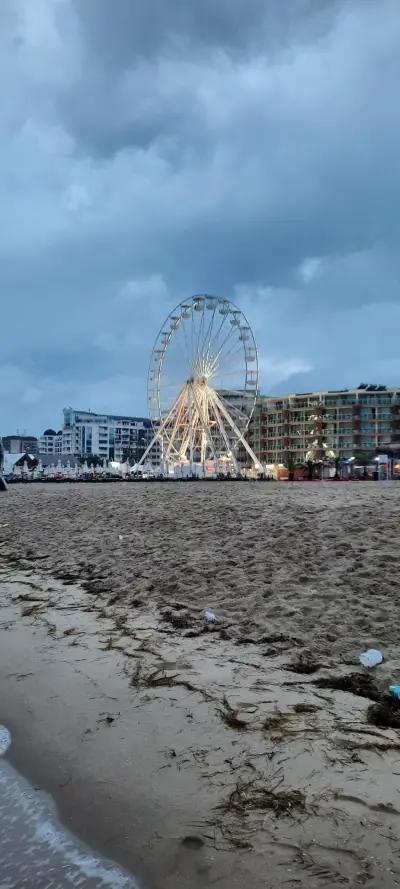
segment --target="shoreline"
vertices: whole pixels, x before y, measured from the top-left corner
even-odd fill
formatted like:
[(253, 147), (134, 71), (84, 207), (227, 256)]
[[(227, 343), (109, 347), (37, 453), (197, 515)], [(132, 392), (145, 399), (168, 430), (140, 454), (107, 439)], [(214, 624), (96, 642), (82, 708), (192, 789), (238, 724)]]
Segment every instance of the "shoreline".
[[(6, 759), (28, 781), (49, 793), (57, 806), (61, 822), (81, 841), (134, 874), (142, 889), (156, 889), (207, 885), (209, 849), (192, 847), (188, 837), (200, 835), (193, 820), (206, 814), (207, 805), (200, 811), (197, 784), (198, 772), (192, 776), (178, 773), (178, 799), (174, 801), (176, 775), (169, 775), (169, 768), (197, 739), (197, 725), (186, 714), (200, 705), (187, 689), (160, 690), (150, 702), (146, 694), (138, 702), (125, 675), (122, 650), (103, 650), (112, 626), (111, 619), (85, 612), (84, 591), (71, 586), (65, 587), (53, 578), (19, 574), (6, 578), (3, 573), (0, 582), (2, 602), (12, 596), (17, 602), (2, 607), (0, 663), (0, 718), (10, 729), (13, 740)], [(58, 604), (45, 607), (41, 614), (21, 616), (29, 596), (46, 596), (47, 589), (53, 602), (59, 596)], [(68, 631), (77, 618), (85, 637), (75, 645)], [(229, 850), (218, 865), (229, 873), (231, 856)], [(163, 784), (157, 790), (154, 781)], [(197, 795), (197, 809), (192, 807)]]
[[(2, 827), (0, 835), (0, 868), (2, 884), (12, 889), (26, 884), (27, 877), (30, 885), (53, 885), (60, 888), (69, 885), (85, 886), (89, 889), (141, 889), (133, 876), (85, 845), (60, 822), (54, 801), (48, 793), (31, 784), (18, 772), (5, 755), (12, 746), (12, 736), (6, 727), (0, 725), (0, 816)], [(21, 848), (21, 836), (25, 840)]]

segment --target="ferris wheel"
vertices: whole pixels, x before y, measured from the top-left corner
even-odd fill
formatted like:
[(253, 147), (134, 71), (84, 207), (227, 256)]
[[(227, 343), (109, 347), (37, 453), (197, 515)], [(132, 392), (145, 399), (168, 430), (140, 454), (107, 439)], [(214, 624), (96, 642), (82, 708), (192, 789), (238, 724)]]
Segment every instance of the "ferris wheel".
[(253, 412), (258, 389), (258, 359), (256, 345), (252, 331), (242, 311), (229, 300), (201, 293), (183, 301), (167, 317), (158, 334), (150, 359), (148, 375), (148, 405), (155, 432), (154, 438), (141, 459), (142, 464), (157, 439), (162, 443), (162, 462), (170, 465), (201, 464), (205, 467), (207, 461), (212, 461), (216, 470), (225, 462), (225, 468), (238, 470), (237, 453), (241, 444), (253, 465), (260, 469), (259, 463), (244, 436)]

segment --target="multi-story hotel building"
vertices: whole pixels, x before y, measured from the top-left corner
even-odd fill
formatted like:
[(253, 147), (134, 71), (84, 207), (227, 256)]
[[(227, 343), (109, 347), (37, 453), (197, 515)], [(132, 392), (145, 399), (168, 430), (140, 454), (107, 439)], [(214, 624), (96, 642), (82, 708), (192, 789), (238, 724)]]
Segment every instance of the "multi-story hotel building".
[[(96, 455), (106, 460), (113, 460), (121, 462), (129, 459), (131, 463), (139, 460), (152, 438), (154, 433), (151, 421), (146, 418), (99, 414), (89, 411), (81, 411), (70, 408), (64, 408), (64, 424), (62, 432), (62, 453), (74, 456), (87, 456)], [(156, 467), (160, 462), (160, 445), (156, 443), (149, 457), (149, 461)]]
[(335, 391), (312, 392), (270, 397), (262, 396), (258, 398), (247, 436), (250, 444), (262, 464), (282, 464), (290, 451), (298, 462), (306, 461), (306, 455), (316, 437), (316, 426), (321, 441), (339, 456), (348, 458), (361, 451), (367, 452), (384, 451), (386, 446), (400, 441), (400, 389), (362, 383), (358, 388)]
[(45, 456), (49, 455), (60, 456), (62, 452), (62, 430), (56, 431), (50, 428), (45, 430), (43, 434), (39, 439), (39, 454)]

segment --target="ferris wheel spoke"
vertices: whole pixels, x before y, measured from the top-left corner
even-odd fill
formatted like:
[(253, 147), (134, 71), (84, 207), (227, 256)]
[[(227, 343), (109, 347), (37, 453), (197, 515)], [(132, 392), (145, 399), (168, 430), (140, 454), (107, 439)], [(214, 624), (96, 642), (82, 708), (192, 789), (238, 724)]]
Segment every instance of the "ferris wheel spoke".
[(163, 384), (158, 388), (158, 392), (164, 396), (162, 397), (169, 398), (175, 395), (178, 397), (182, 389), (182, 385), (177, 383), (178, 384)]
[(215, 301), (214, 307), (212, 311), (212, 316), (209, 324), (207, 330), (203, 343), (203, 355), (207, 346), (207, 351), (205, 354), (205, 367), (209, 366), (208, 365), (211, 340), (211, 335), (215, 317), (217, 305), (217, 301)]
[(236, 333), (235, 328), (233, 325), (230, 329), (228, 334), (219, 346), (218, 350), (216, 353), (215, 358), (218, 359), (222, 352), (225, 347), (231, 338)]
[(228, 317), (228, 314), (224, 314), (221, 322), (217, 332), (213, 338), (211, 342), (210, 349), (210, 353), (213, 354), (214, 346), (214, 344), (218, 344), (219, 339), (222, 332), (222, 330), (226, 321)]
[[(180, 373), (182, 373), (182, 365), (186, 364), (187, 370), (187, 375), (189, 375), (189, 369), (191, 364), (190, 351), (190, 347), (188, 341), (188, 336), (183, 316), (181, 315), (179, 324), (175, 330), (175, 338), (174, 342), (180, 342), (182, 345), (178, 352), (180, 361)], [(160, 368), (164, 374), (169, 371), (165, 366), (166, 359), (168, 360), (169, 349), (166, 346)], [(180, 378), (180, 385), (182, 385), (182, 375)], [(174, 309), (174, 317), (176, 311)]]
[(242, 348), (240, 344), (238, 345), (237, 340), (230, 344), (230, 348), (227, 348), (229, 340), (233, 334), (230, 334), (226, 339), (224, 343), (219, 348), (218, 352), (214, 353), (212, 364), (214, 374), (221, 365), (221, 363), (226, 363), (227, 358), (235, 351), (242, 352)]
[(236, 369), (231, 371), (227, 370), (219, 370), (212, 378), (214, 381), (219, 379), (236, 377), (240, 376), (238, 369)]
[(231, 384), (236, 386), (237, 389), (241, 381), (244, 381), (243, 369), (239, 364), (233, 363), (219, 368), (210, 376), (210, 380), (212, 380), (215, 386), (216, 381), (224, 379), (230, 380)]
[(204, 324), (204, 314), (205, 304), (203, 304), (199, 326), (197, 338), (196, 355), (195, 360), (196, 370), (198, 370), (200, 362), (200, 341), (201, 341)]
[(236, 352), (239, 354), (244, 355), (244, 350), (242, 342), (238, 340), (234, 340), (229, 346), (223, 354), (223, 360), (225, 363), (231, 355)]
[(222, 361), (215, 372), (215, 376), (222, 375), (233, 375), (238, 371), (242, 377), (243, 375), (243, 366), (246, 367), (242, 346), (237, 346), (224, 356)]
[(218, 369), (209, 379), (213, 381), (213, 385), (216, 385), (218, 381), (227, 380), (238, 389), (240, 382), (245, 383), (242, 367), (238, 364), (234, 364), (230, 364)]
[(182, 331), (185, 351), (187, 370), (187, 375), (190, 376), (192, 360), (191, 359), (190, 348), (188, 339), (188, 335), (186, 326), (184, 322), (186, 320), (182, 314), (182, 322), (180, 328)]

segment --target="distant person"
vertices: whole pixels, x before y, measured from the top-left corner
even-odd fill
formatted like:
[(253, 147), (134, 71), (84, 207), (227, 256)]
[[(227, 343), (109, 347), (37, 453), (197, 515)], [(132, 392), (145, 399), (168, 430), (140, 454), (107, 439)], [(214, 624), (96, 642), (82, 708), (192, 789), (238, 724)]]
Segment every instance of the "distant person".
[(4, 477), (4, 450), (1, 437), (0, 440), (0, 492), (7, 490), (7, 486)]

